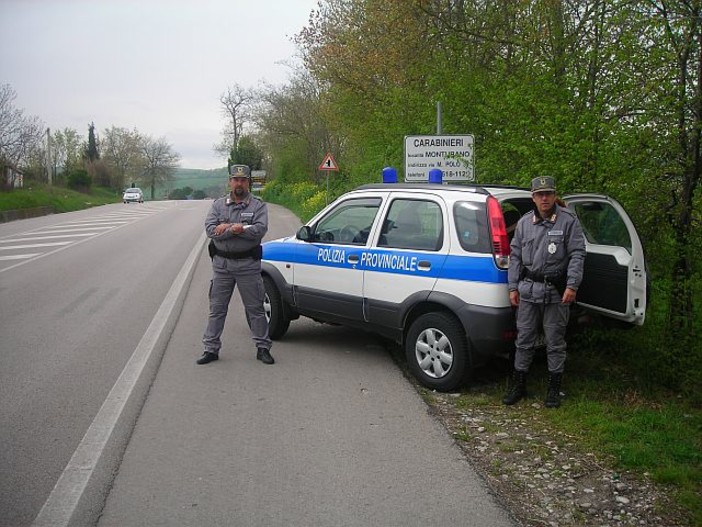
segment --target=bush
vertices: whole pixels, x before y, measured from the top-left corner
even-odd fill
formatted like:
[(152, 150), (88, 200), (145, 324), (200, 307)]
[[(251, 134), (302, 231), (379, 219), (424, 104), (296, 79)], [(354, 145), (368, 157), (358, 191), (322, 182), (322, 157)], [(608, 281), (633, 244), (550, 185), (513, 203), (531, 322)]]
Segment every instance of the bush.
[(92, 184), (92, 179), (84, 168), (75, 168), (69, 174), (67, 180), (67, 185), (70, 189), (86, 193), (89, 192)]

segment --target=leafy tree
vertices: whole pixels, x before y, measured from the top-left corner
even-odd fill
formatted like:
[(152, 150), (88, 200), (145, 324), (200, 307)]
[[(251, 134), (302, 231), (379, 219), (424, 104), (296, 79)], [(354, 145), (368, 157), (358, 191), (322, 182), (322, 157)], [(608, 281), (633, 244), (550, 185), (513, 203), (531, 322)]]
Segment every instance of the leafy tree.
[(234, 164), (246, 164), (253, 170), (257, 170), (261, 169), (263, 158), (263, 152), (255, 143), (251, 136), (241, 136), (237, 147), (232, 149), (229, 156), (227, 168)]
[(102, 142), (103, 159), (111, 171), (111, 177), (110, 186), (116, 190), (124, 189), (126, 184), (139, 179), (142, 173), (145, 162), (142, 147), (142, 137), (136, 129), (132, 131), (122, 128), (113, 126), (104, 130)]
[(51, 155), (52, 171), (54, 180), (56, 180), (61, 173), (68, 173), (72, 168), (80, 166), (82, 161), (81, 156), (81, 145), (82, 139), (76, 130), (68, 128), (55, 131), (51, 137), (51, 147), (50, 151)]
[[(35, 151), (41, 148), (44, 131), (44, 126), (37, 117), (26, 116), (23, 110), (15, 107), (14, 102), (16, 98), (16, 93), (9, 84), (2, 84), (0, 88), (0, 173), (4, 174), (6, 166), (16, 171), (27, 164)], [(14, 181), (6, 182), (3, 174), (0, 184), (0, 188), (13, 188)]]
[(148, 136), (141, 138), (141, 149), (143, 156), (143, 167), (141, 180), (145, 182), (149, 187), (151, 192), (151, 200), (155, 199), (155, 188), (157, 184), (164, 183), (173, 179), (173, 175), (178, 165), (180, 159), (180, 155), (172, 150), (172, 147), (165, 138), (154, 139)]

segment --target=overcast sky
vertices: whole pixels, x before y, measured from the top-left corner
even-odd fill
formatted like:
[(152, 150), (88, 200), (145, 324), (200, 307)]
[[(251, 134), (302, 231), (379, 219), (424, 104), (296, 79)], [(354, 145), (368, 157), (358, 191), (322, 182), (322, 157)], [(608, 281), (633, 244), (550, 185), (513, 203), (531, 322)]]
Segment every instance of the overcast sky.
[(74, 128), (86, 139), (88, 125), (94, 121), (98, 134), (112, 126), (134, 129), (156, 138), (164, 137), (180, 155), (182, 168), (215, 168), (226, 166), (226, 160), (213, 152), (213, 145), (221, 141), (221, 132), (225, 124), (219, 101), (220, 95), (235, 84), (256, 88), (262, 81), (277, 85), (285, 84), (290, 74), (289, 64), (295, 60), (296, 49), (291, 40), (308, 23), (310, 12), (318, 7), (315, 0), (0, 0), (0, 84), (9, 84), (16, 92), (15, 106), (24, 110), (26, 115), (37, 116), (52, 130)]

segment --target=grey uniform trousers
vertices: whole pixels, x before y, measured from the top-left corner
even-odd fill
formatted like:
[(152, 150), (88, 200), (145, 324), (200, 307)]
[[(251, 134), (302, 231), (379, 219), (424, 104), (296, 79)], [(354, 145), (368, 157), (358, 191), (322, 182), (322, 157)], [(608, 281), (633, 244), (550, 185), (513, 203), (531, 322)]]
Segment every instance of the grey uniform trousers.
[(269, 337), (267, 320), (265, 314), (263, 302), (265, 291), (260, 271), (256, 272), (238, 273), (236, 277), (231, 271), (215, 267), (210, 285), (209, 296), (210, 309), (208, 323), (203, 338), (204, 347), (206, 352), (219, 353), (221, 346), (221, 339), (228, 311), (229, 304), (235, 287), (238, 286), (239, 293), (244, 307), (247, 320), (256, 348), (271, 349), (272, 342)]
[(517, 311), (517, 336), (514, 369), (520, 371), (528, 372), (535, 352), (534, 345), (542, 327), (543, 329), (546, 345), (548, 369), (550, 373), (563, 373), (566, 356), (566, 346), (565, 336), (570, 314), (570, 306), (560, 303), (529, 302), (521, 299)]

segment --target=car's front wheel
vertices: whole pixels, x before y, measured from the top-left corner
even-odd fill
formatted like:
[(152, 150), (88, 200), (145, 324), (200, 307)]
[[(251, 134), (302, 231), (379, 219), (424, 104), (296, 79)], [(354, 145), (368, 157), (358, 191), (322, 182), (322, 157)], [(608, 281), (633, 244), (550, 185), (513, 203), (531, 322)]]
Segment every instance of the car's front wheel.
[(461, 325), (453, 316), (443, 313), (429, 313), (421, 316), (411, 324), (405, 340), (405, 352), (409, 367), (414, 376), (426, 387), (440, 391), (450, 391), (456, 388), (463, 382), (469, 367), (469, 350), (466, 337)]
[(291, 321), (286, 312), (281, 295), (272, 279), (264, 275), (263, 279), (265, 291), (264, 302), (264, 309), (269, 325), (269, 336), (273, 341), (283, 337), (289, 327)]

